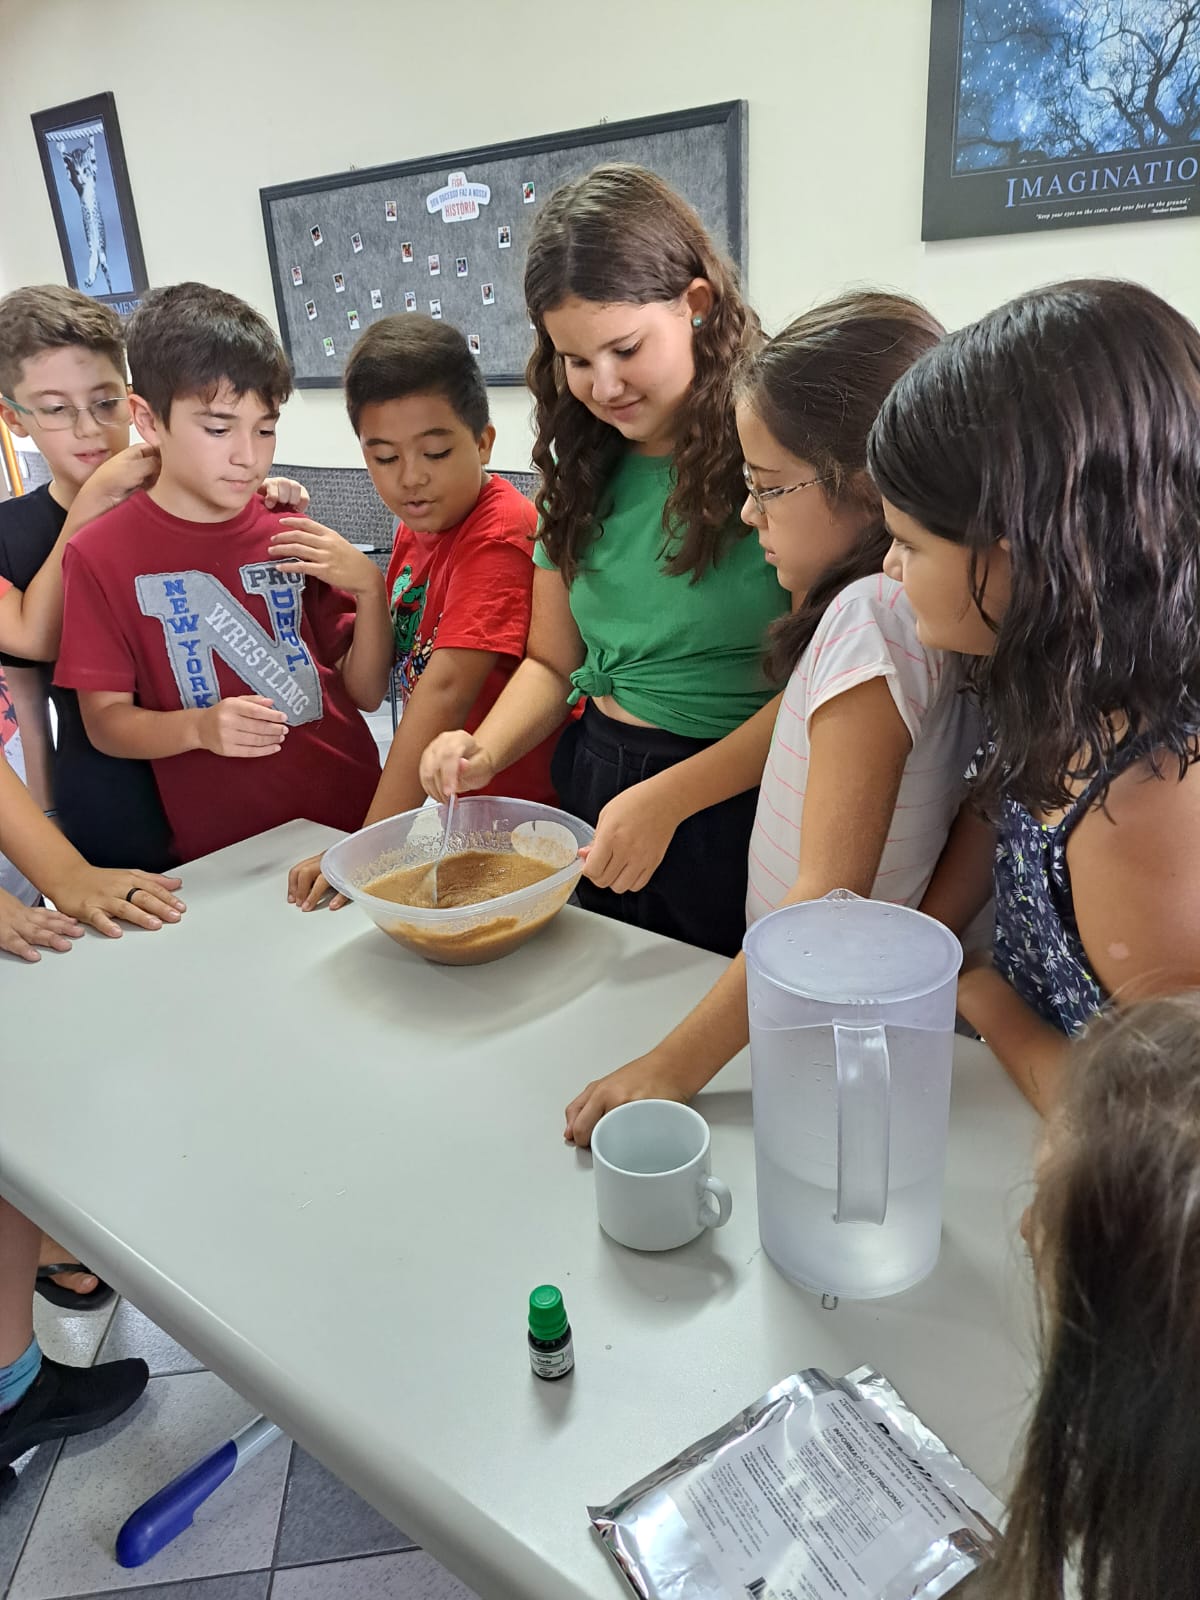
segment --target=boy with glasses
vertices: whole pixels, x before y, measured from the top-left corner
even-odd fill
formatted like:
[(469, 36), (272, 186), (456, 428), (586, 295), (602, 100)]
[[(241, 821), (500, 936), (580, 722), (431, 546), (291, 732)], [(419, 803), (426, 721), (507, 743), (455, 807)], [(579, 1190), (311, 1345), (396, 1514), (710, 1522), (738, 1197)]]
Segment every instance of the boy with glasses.
[[(0, 505), (0, 576), (24, 593), (25, 626), (18, 631), (17, 594), (5, 597), (12, 616), (0, 620), (0, 661), (17, 711), (28, 788), (80, 852), (98, 867), (133, 865), (161, 872), (169, 863), (169, 835), (149, 765), (104, 756), (89, 744), (74, 692), (52, 687), (54, 661), (40, 658), (48, 629), (51, 657), (55, 655), (61, 616), (61, 560), (71, 530), (63, 531), (78, 496), (97, 469), (128, 448), (130, 426), (122, 326), (113, 311), (77, 290), (50, 285), (19, 289), (0, 301), (0, 415), (15, 436), (32, 438), (50, 467), (51, 482)], [(129, 458), (130, 488), (152, 480), (157, 464), (152, 452)], [(49, 709), (52, 700), (57, 719), (57, 749), (51, 739)]]
[[(143, 447), (130, 450), (123, 333), (115, 313), (77, 290), (50, 285), (20, 289), (0, 300), (0, 416), (14, 435), (33, 439), (53, 474), (50, 483), (0, 504), (0, 667), (16, 710), (24, 765), (14, 764), (38, 804), (89, 862), (104, 868), (136, 866), (160, 873), (169, 862), (169, 835), (150, 768), (144, 763), (117, 761), (93, 749), (84, 730), (75, 693), (50, 686), (62, 621), (62, 555), (74, 530), (156, 475), (157, 454)], [(43, 1237), (36, 1287), (55, 1304), (83, 1310), (110, 1301), (112, 1291), (85, 1268), (75, 1267), (62, 1247)], [(13, 950), (12, 905), (0, 902), (0, 943)], [(24, 933), (47, 928), (56, 914), (35, 910), (28, 912)], [(27, 902), (6, 862), (0, 856), (0, 873)], [(49, 708), (52, 698), (57, 719), (57, 750), (51, 736)]]

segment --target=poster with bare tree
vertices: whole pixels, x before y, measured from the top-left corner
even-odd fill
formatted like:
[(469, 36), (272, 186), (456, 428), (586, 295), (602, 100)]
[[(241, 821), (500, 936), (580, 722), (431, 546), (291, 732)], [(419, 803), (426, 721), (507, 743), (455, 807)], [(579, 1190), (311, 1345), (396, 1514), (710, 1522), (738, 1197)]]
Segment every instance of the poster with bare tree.
[(933, 0), (922, 239), (933, 240), (1200, 215), (1200, 0)]

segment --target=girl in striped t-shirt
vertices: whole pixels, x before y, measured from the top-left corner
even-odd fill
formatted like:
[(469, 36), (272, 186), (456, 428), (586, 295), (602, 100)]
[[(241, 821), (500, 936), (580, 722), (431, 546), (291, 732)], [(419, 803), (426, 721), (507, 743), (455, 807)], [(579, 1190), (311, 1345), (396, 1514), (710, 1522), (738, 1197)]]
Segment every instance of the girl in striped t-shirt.
[[(899, 295), (856, 291), (807, 313), (746, 360), (738, 386), (737, 418), (748, 495), (742, 513), (792, 600), (791, 612), (770, 631), (769, 666), (776, 681), (788, 680), (782, 695), (760, 714), (776, 717), (749, 852), (748, 920), (784, 904), (817, 898), (837, 887), (916, 907), (925, 892), (963, 795), (965, 767), (979, 739), (973, 705), (961, 692), (959, 659), (922, 644), (902, 586), (880, 570), (889, 545), (880, 496), (866, 472), (866, 443), (872, 423), (893, 383), (942, 336), (940, 327), (922, 307)], [(647, 1054), (588, 1086), (566, 1109), (566, 1139), (585, 1145), (598, 1118), (614, 1105), (640, 1098), (688, 1099), (749, 1040), (744, 957), (738, 956), (698, 1007)], [(674, 796), (694, 790), (707, 805), (722, 797), (722, 782), (745, 786), (744, 744), (756, 718), (718, 744), (672, 769)]]

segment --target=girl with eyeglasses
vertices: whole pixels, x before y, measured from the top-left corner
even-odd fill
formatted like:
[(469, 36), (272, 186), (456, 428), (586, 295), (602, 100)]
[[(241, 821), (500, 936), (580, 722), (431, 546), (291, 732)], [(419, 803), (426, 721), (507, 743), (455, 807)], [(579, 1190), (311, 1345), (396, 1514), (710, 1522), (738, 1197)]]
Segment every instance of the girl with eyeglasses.
[[(919, 304), (898, 295), (857, 291), (812, 310), (743, 362), (736, 381), (736, 424), (745, 460), (744, 521), (756, 530), (764, 559), (791, 598), (791, 612), (772, 626), (768, 669), (787, 682), (775, 720), (749, 847), (748, 922), (784, 904), (820, 898), (837, 887), (913, 907), (922, 901), (964, 792), (963, 774), (979, 735), (973, 706), (961, 693), (959, 658), (923, 645), (901, 585), (881, 571), (889, 545), (881, 499), (866, 470), (867, 436), (887, 393), (909, 366), (938, 342), (943, 330)], [(744, 957), (740, 953), (701, 1003), (649, 1053), (586, 1087), (566, 1108), (566, 1140), (586, 1146), (597, 1119), (615, 1105), (640, 1098), (690, 1099), (749, 1041)], [(721, 767), (737, 770), (739, 733), (675, 771), (675, 783), (718, 782)]]
[[(639, 167), (611, 165), (558, 189), (537, 219), (527, 259), (524, 289), (535, 341), (526, 376), (536, 404), (535, 463), (542, 474), (531, 620), (525, 657), (479, 727), (440, 735), (421, 757), (421, 781), (434, 798), (481, 788), (560, 727), (568, 706), (587, 696), (586, 709), (559, 740), (550, 775), (564, 808), (597, 826), (578, 892), (585, 908), (730, 955), (743, 935), (747, 848), (772, 718), (755, 718), (775, 690), (763, 671), (760, 642), (785, 601), (737, 513), (744, 494), (732, 399), (732, 372), (742, 352), (761, 341), (757, 320), (695, 212), (657, 176)], [(738, 779), (715, 793), (675, 788), (675, 770), (745, 724), (746, 755)]]

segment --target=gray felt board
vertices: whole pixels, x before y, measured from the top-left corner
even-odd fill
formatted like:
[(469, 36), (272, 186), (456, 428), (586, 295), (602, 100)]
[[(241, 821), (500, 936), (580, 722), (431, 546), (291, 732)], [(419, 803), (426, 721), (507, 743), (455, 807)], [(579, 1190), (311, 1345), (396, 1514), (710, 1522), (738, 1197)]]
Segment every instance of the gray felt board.
[[(384, 316), (412, 310), (441, 316), (478, 344), (477, 355), (489, 384), (521, 384), (532, 337), (522, 289), (525, 255), (539, 208), (559, 184), (605, 162), (633, 162), (652, 168), (695, 207), (720, 247), (744, 270), (744, 174), (746, 125), (744, 101), (712, 106), (263, 189), (262, 202), (281, 332), (299, 387), (337, 387), (347, 354), (362, 331)], [(426, 203), (456, 172), (491, 191), (485, 204), (476, 193), (477, 216), (452, 220)]]

